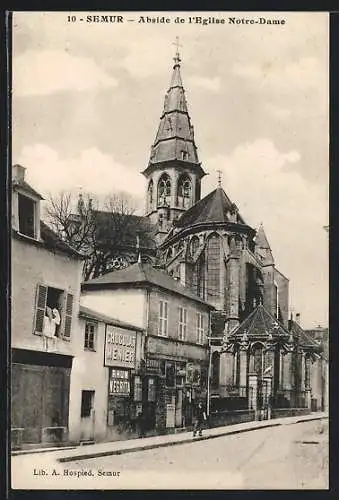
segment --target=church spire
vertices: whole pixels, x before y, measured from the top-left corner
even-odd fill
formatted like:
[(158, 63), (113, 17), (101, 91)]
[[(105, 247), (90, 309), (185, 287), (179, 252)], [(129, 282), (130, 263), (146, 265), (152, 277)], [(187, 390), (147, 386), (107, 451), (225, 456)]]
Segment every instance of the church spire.
[(175, 160), (182, 161), (186, 163), (199, 165), (199, 161), (194, 136), (194, 129), (188, 111), (186, 98), (181, 76), (181, 58), (179, 52), (179, 43), (178, 36), (175, 43), (176, 50), (172, 75), (169, 88), (166, 94), (164, 102), (164, 106), (155, 140), (152, 147), (149, 165), (156, 164), (160, 162)]
[(256, 253), (259, 257), (263, 265), (274, 265), (274, 260), (271, 248), (268, 242), (266, 234), (264, 230), (263, 224), (261, 223), (257, 232), (255, 242), (255, 247)]

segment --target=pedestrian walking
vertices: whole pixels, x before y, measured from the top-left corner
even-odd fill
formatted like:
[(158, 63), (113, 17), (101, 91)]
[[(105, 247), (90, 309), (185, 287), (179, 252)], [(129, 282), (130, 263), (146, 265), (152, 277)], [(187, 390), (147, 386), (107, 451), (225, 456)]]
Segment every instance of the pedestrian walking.
[(201, 401), (200, 401), (196, 409), (195, 416), (195, 422), (193, 432), (193, 436), (194, 438), (198, 432), (198, 436), (202, 436), (202, 429), (204, 421), (207, 419), (206, 412), (205, 412)]
[(145, 436), (145, 427), (144, 416), (142, 412), (138, 412), (137, 418), (136, 421), (138, 433), (140, 438), (146, 437)]

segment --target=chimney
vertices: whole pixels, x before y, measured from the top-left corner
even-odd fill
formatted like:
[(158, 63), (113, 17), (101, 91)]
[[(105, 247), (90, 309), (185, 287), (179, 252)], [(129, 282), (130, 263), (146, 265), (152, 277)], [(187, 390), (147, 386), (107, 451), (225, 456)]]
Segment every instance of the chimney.
[(300, 313), (296, 313), (296, 320), (295, 318), (296, 323), (300, 326), (300, 315), (301, 317)]
[(13, 166), (12, 171), (12, 179), (16, 181), (24, 181), (26, 168), (25, 168), (18, 164), (17, 164)]

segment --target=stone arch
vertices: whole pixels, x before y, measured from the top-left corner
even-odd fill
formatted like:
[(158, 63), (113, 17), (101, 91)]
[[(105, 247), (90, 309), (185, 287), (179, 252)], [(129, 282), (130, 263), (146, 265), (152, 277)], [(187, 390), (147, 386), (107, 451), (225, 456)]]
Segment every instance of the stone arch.
[(158, 206), (170, 206), (171, 188), (171, 181), (169, 176), (167, 173), (163, 173), (160, 178), (158, 183), (157, 196), (157, 200)]
[(186, 174), (182, 174), (178, 179), (177, 192), (177, 199), (176, 203), (178, 207), (188, 209), (192, 204), (192, 181), (190, 177)]

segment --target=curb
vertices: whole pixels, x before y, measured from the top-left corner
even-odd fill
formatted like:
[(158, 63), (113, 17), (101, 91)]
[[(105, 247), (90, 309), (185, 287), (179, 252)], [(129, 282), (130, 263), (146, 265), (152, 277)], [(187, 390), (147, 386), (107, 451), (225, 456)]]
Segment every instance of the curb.
[(69, 446), (65, 447), (45, 448), (30, 450), (15, 450), (11, 452), (11, 456), (18, 456), (35, 454), (48, 453), (60, 451), (65, 451), (75, 449), (78, 447), (76, 446)]
[(259, 426), (259, 425), (249, 428), (233, 430), (229, 429), (218, 434), (193, 438), (193, 437), (182, 439), (184, 440), (179, 441), (149, 444), (129, 448), (114, 450), (101, 451), (74, 456), (64, 457), (57, 459), (58, 462), (63, 463), (69, 462), (115, 455), (119, 455), (152, 449), (179, 445), (216, 438), (248, 432), (285, 425), (293, 425), (299, 423), (317, 420), (328, 419), (328, 416), (318, 416), (308, 419), (302, 419), (288, 423), (280, 422), (269, 424)]
[(182, 439), (184, 440), (179, 441), (149, 444), (150, 445), (137, 446), (132, 448), (128, 448), (116, 450), (110, 450), (99, 452), (94, 452), (90, 454), (77, 455), (77, 456), (64, 457), (57, 459), (58, 462), (63, 463), (68, 462), (102, 457), (114, 455), (118, 455), (136, 452), (141, 451), (145, 451), (150, 449), (154, 449), (179, 445), (221, 437), (228, 435), (232, 435), (256, 430), (264, 429), (270, 427), (274, 427), (282, 425), (281, 423), (274, 423), (276, 424), (255, 427), (247, 429), (242, 429), (226, 431), (215, 435), (205, 436), (193, 438), (193, 437)]

